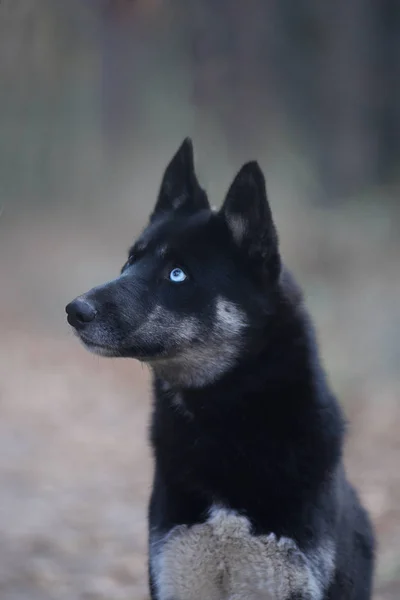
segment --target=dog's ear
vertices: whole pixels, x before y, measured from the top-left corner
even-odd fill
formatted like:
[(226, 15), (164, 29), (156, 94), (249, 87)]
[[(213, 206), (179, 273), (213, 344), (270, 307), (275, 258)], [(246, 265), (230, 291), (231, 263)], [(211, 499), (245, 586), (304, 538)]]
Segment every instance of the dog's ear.
[(280, 261), (278, 239), (269, 204), (267, 198), (265, 179), (262, 171), (257, 162), (253, 161), (245, 164), (239, 171), (230, 187), (220, 212), (224, 219), (236, 244), (264, 267), (270, 277), (277, 278), (280, 272)]
[(151, 219), (172, 211), (189, 214), (209, 207), (207, 196), (205, 192), (200, 186), (197, 179), (194, 166), (193, 145), (190, 138), (186, 138), (181, 145), (166, 168), (161, 184), (157, 201)]

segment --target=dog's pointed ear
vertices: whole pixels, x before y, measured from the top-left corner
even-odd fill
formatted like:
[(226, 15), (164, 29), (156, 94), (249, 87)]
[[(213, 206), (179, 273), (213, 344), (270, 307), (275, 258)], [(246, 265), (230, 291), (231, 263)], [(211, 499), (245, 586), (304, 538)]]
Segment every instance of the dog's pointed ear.
[(192, 213), (209, 207), (207, 196), (205, 192), (198, 183), (194, 165), (193, 145), (190, 137), (185, 139), (171, 160), (166, 169), (162, 180), (156, 205), (152, 214), (151, 219), (172, 211)]
[(272, 278), (278, 277), (280, 272), (280, 261), (278, 239), (267, 197), (265, 180), (262, 170), (256, 161), (252, 161), (245, 164), (239, 171), (230, 187), (220, 212), (224, 219), (236, 244), (253, 258), (258, 260)]

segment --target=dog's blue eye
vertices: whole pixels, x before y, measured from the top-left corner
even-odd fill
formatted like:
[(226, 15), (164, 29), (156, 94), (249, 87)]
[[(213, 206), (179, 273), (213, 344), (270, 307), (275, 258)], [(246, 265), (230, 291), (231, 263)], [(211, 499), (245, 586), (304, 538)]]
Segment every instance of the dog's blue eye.
[(174, 282), (175, 283), (179, 283), (183, 282), (186, 278), (187, 277), (184, 271), (180, 268), (175, 268), (170, 272), (169, 277), (170, 281)]

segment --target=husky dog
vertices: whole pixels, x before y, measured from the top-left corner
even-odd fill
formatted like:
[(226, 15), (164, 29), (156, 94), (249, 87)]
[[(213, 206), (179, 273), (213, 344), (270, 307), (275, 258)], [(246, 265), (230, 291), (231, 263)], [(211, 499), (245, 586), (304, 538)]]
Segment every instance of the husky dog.
[(338, 402), (332, 394), (322, 368), (311, 323), (294, 280), (281, 263), (277, 235), (268, 202), (263, 174), (256, 162), (245, 163), (233, 181), (220, 210), (212, 210), (196, 178), (191, 140), (185, 140), (166, 168), (155, 207), (146, 228), (131, 249), (119, 277), (78, 297), (66, 307), (68, 321), (88, 349), (102, 356), (135, 358), (149, 365), (154, 377), (154, 405), (151, 428), (151, 442), (156, 463), (149, 509), (149, 575), (151, 600), (370, 600), (374, 565), (374, 536), (370, 521), (345, 473), (342, 460), (344, 421)]

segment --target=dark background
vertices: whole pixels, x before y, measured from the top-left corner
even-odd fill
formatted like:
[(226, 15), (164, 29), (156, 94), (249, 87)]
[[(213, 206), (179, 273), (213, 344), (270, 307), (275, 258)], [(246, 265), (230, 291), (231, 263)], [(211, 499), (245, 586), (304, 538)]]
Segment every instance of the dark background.
[(396, 600), (400, 594), (400, 381), (400, 234), (400, 3), (395, 0), (218, 0), (4, 0), (0, 1), (0, 345), (0, 597), (5, 600), (146, 600), (145, 518), (152, 462), (146, 441), (149, 406), (149, 374), (135, 362), (97, 358), (83, 351), (65, 324), (64, 305), (76, 295), (116, 275), (132, 239), (142, 227), (153, 204), (163, 168), (186, 134), (194, 138), (200, 180), (209, 190), (212, 203), (218, 205), (234, 173), (245, 160), (257, 158), (266, 172), (271, 203), (281, 235), (284, 258), (301, 283), (318, 329), (324, 362), (350, 422), (346, 454), (347, 467), (373, 517), (380, 543), (375, 600)]

